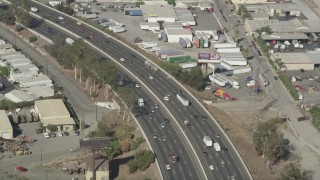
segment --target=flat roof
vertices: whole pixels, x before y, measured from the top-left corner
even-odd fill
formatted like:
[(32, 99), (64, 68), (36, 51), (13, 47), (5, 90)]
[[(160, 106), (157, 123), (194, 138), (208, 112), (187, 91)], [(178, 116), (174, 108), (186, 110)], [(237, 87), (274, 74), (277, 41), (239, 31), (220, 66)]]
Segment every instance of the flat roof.
[(320, 55), (320, 52), (318, 51), (309, 51), (305, 54), (313, 61), (314, 64), (320, 64), (320, 57), (319, 59)]
[(166, 29), (167, 35), (192, 35), (192, 33), (190, 29)]
[(262, 34), (261, 36), (263, 40), (292, 40), (296, 39), (297, 40), (308, 40), (309, 38), (306, 34), (302, 33), (274, 33), (270, 35), (268, 34)]
[(11, 129), (13, 128), (9, 119), (5, 110), (0, 110), (0, 129), (4, 129), (3, 130), (7, 129)]
[(50, 87), (44, 86), (34, 86), (36, 87), (22, 88), (19, 90), (24, 91), (25, 91), (37, 97), (37, 98), (44, 97), (49, 97), (54, 96), (54, 89)]
[(282, 62), (285, 64), (313, 64), (313, 61), (305, 54), (307, 53), (274, 53), (272, 55), (274, 59), (281, 59), (281, 63)]
[(161, 18), (173, 18), (177, 19), (177, 16), (172, 5), (141, 5), (141, 8), (143, 12), (143, 16), (144, 20), (148, 20), (148, 18), (156, 17)]
[(176, 8), (174, 9), (177, 16), (178, 20), (183, 22), (186, 21), (190, 21), (194, 22), (195, 20), (190, 10), (182, 8)]
[(11, 101), (17, 103), (27, 101), (31, 101), (37, 98), (35, 96), (30, 94), (30, 93), (23, 91), (14, 89), (14, 90), (11, 91), (5, 94), (5, 97)]
[(253, 19), (258, 18), (263, 19), (261, 18), (268, 19), (269, 19), (269, 14), (266, 12), (254, 12), (250, 14), (252, 15), (251, 16)]
[(31, 71), (39, 71), (39, 68), (33, 64), (26, 64), (28, 65), (23, 65), (13, 68), (10, 69), (15, 73), (19, 73)]
[(62, 100), (63, 99), (47, 99), (45, 100), (39, 100), (35, 101), (35, 106), (38, 108), (39, 112), (43, 118), (47, 118), (56, 117), (66, 116), (70, 117), (70, 114), (68, 110)]
[(20, 81), (21, 84), (26, 84), (35, 82), (39, 82), (40, 83), (44, 81), (52, 82), (52, 81), (48, 76), (44, 75), (42, 76), (36, 76), (28, 78), (22, 79)]

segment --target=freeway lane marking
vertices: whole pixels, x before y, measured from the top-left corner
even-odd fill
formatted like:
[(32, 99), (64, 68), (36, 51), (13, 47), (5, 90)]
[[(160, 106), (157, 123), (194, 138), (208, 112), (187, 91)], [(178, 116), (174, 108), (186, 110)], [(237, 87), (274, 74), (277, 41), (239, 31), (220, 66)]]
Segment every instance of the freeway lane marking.
[(180, 148), (179, 150), (182, 155), (182, 150)]
[(186, 166), (187, 164), (186, 160), (185, 159), (184, 162)]
[(174, 169), (173, 168), (173, 172), (176, 173)]
[(173, 150), (171, 143), (170, 145), (169, 145), (171, 150)]
[(213, 158), (210, 154), (210, 159), (214, 159)]
[[(176, 140), (174, 139), (175, 144), (177, 144)], [(181, 151), (181, 150), (180, 149), (180, 151)]]
[(192, 126), (190, 127), (194, 130), (195, 129), (194, 126)]

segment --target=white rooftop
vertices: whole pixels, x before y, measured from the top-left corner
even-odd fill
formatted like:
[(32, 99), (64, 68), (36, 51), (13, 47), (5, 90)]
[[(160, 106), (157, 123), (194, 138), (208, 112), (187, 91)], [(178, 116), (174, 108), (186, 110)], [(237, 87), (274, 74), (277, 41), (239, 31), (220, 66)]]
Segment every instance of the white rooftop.
[(285, 64), (313, 64), (313, 61), (305, 54), (307, 53), (274, 53), (272, 55), (274, 59), (281, 59), (281, 63), (282, 62)]
[(172, 5), (141, 5), (141, 8), (143, 12), (143, 16), (144, 20), (149, 20), (147, 19), (151, 17), (164, 18), (173, 18), (177, 19), (177, 18), (176, 14)]
[(52, 81), (48, 76), (44, 75), (40, 76), (36, 76), (28, 78), (22, 79), (20, 80), (20, 84), (22, 87), (37, 86), (52, 86)]
[(37, 98), (35, 96), (30, 94), (26, 92), (15, 89), (5, 94), (5, 97), (11, 101), (16, 103), (28, 101), (31, 101)]
[(261, 36), (263, 40), (274, 40), (278, 39), (285, 40), (295, 40), (293, 39), (302, 40), (308, 40), (309, 38), (306, 34), (302, 33), (275, 33), (271, 34), (262, 34)]
[(166, 29), (167, 35), (192, 35), (192, 33), (190, 29)]

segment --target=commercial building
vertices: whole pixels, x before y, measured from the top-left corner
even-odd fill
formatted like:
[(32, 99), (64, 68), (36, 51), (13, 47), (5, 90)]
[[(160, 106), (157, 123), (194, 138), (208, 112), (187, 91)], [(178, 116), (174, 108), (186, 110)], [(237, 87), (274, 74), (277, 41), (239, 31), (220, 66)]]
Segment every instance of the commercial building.
[(178, 43), (180, 37), (184, 38), (188, 38), (188, 39), (192, 40), (193, 36), (191, 30), (189, 29), (165, 29), (165, 30), (167, 34), (169, 44), (170, 43)]
[(45, 100), (39, 100), (35, 101), (35, 111), (38, 116), (39, 120), (43, 123), (43, 127), (47, 127), (49, 125), (55, 125), (57, 126), (59, 131), (67, 131), (74, 130), (75, 124), (75, 122), (73, 118), (71, 118), (70, 114), (64, 103), (61, 99), (49, 99)]
[(271, 59), (276, 62), (277, 61), (279, 61), (284, 64), (279, 68), (282, 70), (292, 71), (297, 70), (303, 69), (306, 70), (314, 70), (314, 64), (315, 64), (311, 58), (305, 53), (275, 53), (271, 55)]
[(13, 137), (13, 128), (9, 119), (5, 110), (0, 110), (0, 137), (4, 138), (5, 139), (12, 139)]
[(174, 22), (177, 20), (177, 16), (172, 5), (141, 5), (141, 8), (143, 12), (143, 17), (145, 21), (150, 22)]

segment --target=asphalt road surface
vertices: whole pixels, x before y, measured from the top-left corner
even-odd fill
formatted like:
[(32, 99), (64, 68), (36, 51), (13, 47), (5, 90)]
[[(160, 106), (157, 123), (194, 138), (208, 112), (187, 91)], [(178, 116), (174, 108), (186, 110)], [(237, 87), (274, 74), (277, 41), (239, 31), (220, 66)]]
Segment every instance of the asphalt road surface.
[[(168, 109), (170, 109), (175, 118), (181, 126), (184, 126), (183, 122), (187, 117), (191, 122), (192, 126), (188, 127), (183, 127), (185, 133), (193, 145), (205, 171), (209, 179), (228, 179), (232, 176), (234, 176), (238, 179), (251, 179), (250, 175), (246, 173), (246, 167), (242, 166), (241, 160), (239, 158), (229, 142), (214, 122), (205, 111), (188, 94), (183, 92), (192, 105), (187, 108), (183, 107), (175, 98), (175, 92), (183, 88), (163, 72), (159, 71), (155, 72), (149, 68), (145, 68), (144, 59), (140, 55), (98, 31), (85, 25), (80, 26), (76, 24), (76, 20), (60, 14), (56, 12), (35, 4), (31, 4), (39, 9), (38, 15), (44, 17), (53, 22), (57, 22), (65, 28), (84, 38), (90, 36), (94, 37), (88, 40), (97, 47), (103, 50), (112, 57), (117, 60), (125, 67), (142, 78), (139, 78), (163, 101)], [(215, 152), (213, 148), (205, 148), (204, 144), (202, 141), (204, 135), (208, 135), (220, 144), (226, 150), (221, 152)], [(163, 100), (163, 96), (171, 94), (169, 101)], [(43, 22), (36, 27), (33, 27), (34, 30), (38, 31), (37, 27), (43, 26)], [(213, 171), (209, 169), (209, 165), (212, 165), (216, 168)], [(207, 151), (208, 156), (203, 156), (202, 151)], [(58, 16), (63, 16), (64, 20), (58, 20)], [(125, 58), (124, 62), (120, 62), (120, 58)], [(193, 118), (196, 113), (200, 118)], [(154, 79), (149, 79), (150, 74)], [(207, 119), (200, 116), (208, 117)], [(46, 27), (41, 29), (46, 29)]]

